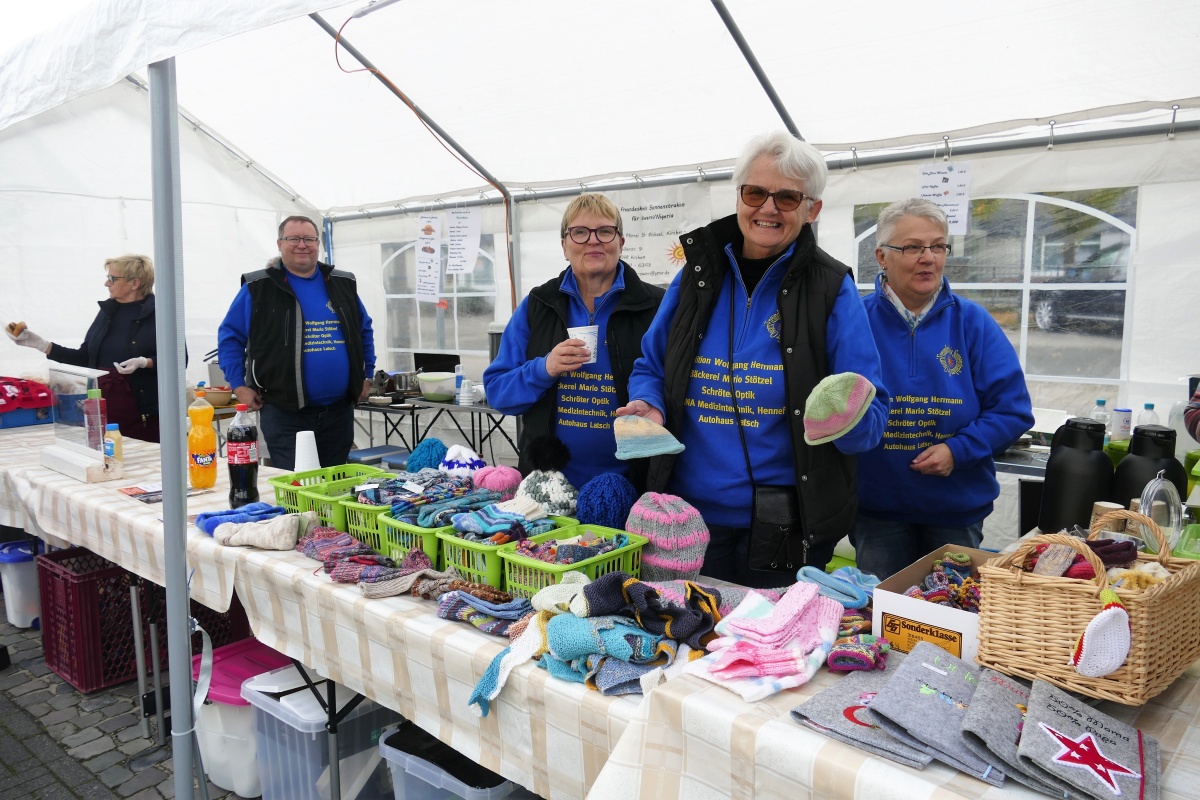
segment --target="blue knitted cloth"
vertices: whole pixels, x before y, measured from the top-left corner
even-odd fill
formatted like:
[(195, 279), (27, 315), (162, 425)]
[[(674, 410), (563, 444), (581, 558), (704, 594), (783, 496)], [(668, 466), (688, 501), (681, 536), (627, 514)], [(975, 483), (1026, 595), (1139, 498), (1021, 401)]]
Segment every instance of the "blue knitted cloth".
[(195, 523), (196, 527), (211, 536), (219, 525), (225, 523), (242, 523), (263, 521), (288, 513), (282, 506), (273, 506), (267, 503), (257, 502), (244, 505), (237, 509), (198, 513)]

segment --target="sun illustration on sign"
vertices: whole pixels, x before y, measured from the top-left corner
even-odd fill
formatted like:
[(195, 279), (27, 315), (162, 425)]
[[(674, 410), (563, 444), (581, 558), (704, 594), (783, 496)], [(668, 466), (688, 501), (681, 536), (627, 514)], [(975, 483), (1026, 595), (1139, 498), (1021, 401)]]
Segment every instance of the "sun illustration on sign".
[(672, 246), (674, 247), (668, 249), (667, 254), (672, 264), (677, 265), (681, 265), (685, 263), (686, 259), (684, 250), (681, 244), (677, 242)]

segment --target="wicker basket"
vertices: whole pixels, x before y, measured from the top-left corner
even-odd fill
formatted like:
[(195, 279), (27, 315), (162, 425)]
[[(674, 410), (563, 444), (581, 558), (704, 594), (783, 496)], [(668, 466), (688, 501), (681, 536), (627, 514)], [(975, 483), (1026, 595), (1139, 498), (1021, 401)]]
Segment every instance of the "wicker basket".
[[(1110, 585), (1101, 561), (1082, 540), (1060, 533), (1032, 537), (1011, 553), (990, 560), (980, 570), (982, 589), (977, 662), (1010, 675), (1045, 680), (1063, 689), (1132, 706), (1141, 706), (1165, 689), (1200, 656), (1200, 562), (1171, 557), (1161, 530), (1152, 520), (1133, 511), (1113, 511), (1094, 521), (1089, 538), (1095, 539), (1107, 522), (1120, 518), (1141, 523), (1159, 540), (1159, 555), (1138, 554), (1139, 562), (1157, 561), (1171, 573), (1171, 577), (1144, 590), (1114, 589), (1130, 616), (1131, 646), (1128, 658), (1117, 671), (1094, 679), (1079, 674), (1069, 663), (1077, 641), (1103, 605), (1098, 594)], [(1020, 568), (1038, 544), (1065, 543), (1083, 554), (1098, 576), (1090, 580), (1035, 575)]]

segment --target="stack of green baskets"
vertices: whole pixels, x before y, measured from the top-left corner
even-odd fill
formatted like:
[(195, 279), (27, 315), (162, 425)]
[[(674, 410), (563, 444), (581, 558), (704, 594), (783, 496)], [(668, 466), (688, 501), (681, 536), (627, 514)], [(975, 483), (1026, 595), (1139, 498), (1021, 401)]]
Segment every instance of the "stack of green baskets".
[(382, 513), (376, 517), (379, 528), (380, 547), (379, 552), (399, 563), (413, 547), (420, 547), (438, 570), (444, 569), (439, 546), (439, 533), (454, 530), (450, 527), (436, 528), (423, 528), (397, 520), (392, 517), (390, 508), (384, 507)]
[[(452, 527), (440, 529), (436, 534), (441, 543), (443, 562), (445, 566), (453, 566), (466, 580), (504, 589), (504, 569), (500, 554), (502, 549), (515, 547), (515, 543), (502, 545), (472, 542), (458, 537)], [(538, 541), (556, 536), (560, 529), (579, 525), (578, 520), (568, 517), (551, 516), (556, 525), (556, 529), (533, 538)]]
[(374, 505), (357, 502), (357, 495), (352, 495), (339, 500), (345, 520), (346, 530), (353, 536), (383, 555), (390, 555), (384, 551), (385, 544), (382, 534), (380, 518), (384, 513), (390, 511), (390, 505)]
[(390, 474), (385, 470), (372, 466), (354, 464), (347, 464), (338, 466), (287, 474), (269, 478), (268, 483), (274, 488), (276, 504), (293, 513), (308, 509), (301, 507), (302, 499), (298, 494), (302, 490), (333, 481), (343, 480), (355, 477), (364, 477)]
[(542, 589), (559, 583), (566, 572), (581, 571), (592, 581), (613, 571), (622, 571), (635, 578), (640, 576), (641, 552), (648, 539), (638, 535), (615, 529), (591, 525), (579, 525), (574, 527), (559, 529), (533, 537), (531, 541), (538, 542), (587, 534), (593, 534), (609, 540), (624, 533), (629, 539), (629, 545), (608, 553), (571, 564), (552, 564), (527, 557), (516, 553), (517, 543), (502, 545), (498, 551), (504, 565), (505, 590), (515, 597), (531, 597)]

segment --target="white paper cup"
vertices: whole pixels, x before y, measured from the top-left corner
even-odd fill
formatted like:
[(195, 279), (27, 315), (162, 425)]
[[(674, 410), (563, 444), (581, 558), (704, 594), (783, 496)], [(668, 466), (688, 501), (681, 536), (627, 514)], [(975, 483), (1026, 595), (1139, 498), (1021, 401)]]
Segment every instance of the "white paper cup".
[(294, 469), (297, 472), (321, 469), (314, 432), (310, 431), (299, 431), (296, 435)]
[(597, 362), (598, 352), (598, 326), (593, 325), (591, 326), (570, 327), (567, 329), (568, 337), (583, 340), (590, 353), (589, 360), (584, 362), (586, 364), (592, 364)]
[(1114, 408), (1111, 415), (1111, 420), (1110, 439), (1116, 441), (1131, 439), (1132, 421), (1132, 410), (1127, 408)]

